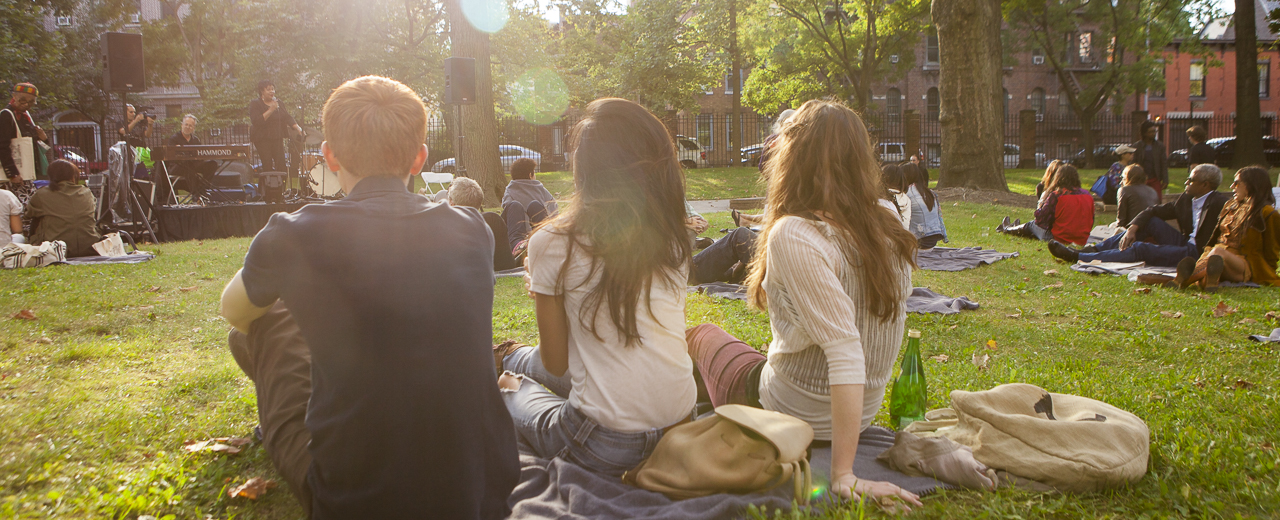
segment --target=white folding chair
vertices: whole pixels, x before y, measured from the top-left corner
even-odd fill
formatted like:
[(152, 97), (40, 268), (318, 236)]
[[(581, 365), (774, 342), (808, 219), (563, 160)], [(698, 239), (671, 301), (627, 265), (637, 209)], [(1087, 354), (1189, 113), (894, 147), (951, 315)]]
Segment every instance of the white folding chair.
[[(434, 194), (438, 191), (447, 189), (447, 185), (451, 184), (454, 177), (454, 175), (450, 173), (421, 172), (421, 177), (426, 185), (427, 190)], [(432, 184), (435, 184), (439, 186), (439, 190), (432, 189)]]

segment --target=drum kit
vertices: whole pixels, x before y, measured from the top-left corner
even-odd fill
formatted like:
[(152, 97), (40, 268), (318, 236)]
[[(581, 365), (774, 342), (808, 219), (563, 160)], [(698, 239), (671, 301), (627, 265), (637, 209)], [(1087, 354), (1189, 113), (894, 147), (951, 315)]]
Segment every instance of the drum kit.
[[(335, 199), (344, 197), (339, 181), (337, 172), (329, 168), (320, 151), (316, 150), (303, 152), (300, 156), (300, 189), (292, 195), (296, 198), (318, 197), (328, 199)], [(304, 144), (308, 149), (319, 146), (324, 140), (323, 134), (319, 129), (311, 128), (304, 128)]]

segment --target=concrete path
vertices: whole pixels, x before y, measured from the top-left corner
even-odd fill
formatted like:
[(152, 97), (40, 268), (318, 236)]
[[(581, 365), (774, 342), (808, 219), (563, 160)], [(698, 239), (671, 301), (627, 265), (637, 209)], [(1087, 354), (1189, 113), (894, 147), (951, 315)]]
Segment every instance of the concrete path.
[(699, 213), (726, 212), (730, 211), (730, 200), (726, 199), (722, 200), (700, 200), (688, 201), (693, 210)]

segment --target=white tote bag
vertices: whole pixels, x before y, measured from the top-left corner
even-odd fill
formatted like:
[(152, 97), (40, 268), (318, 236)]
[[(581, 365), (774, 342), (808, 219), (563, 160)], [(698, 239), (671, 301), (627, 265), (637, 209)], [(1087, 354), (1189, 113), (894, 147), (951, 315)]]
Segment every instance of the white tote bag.
[(10, 147), (15, 166), (22, 180), (31, 180), (35, 179), (35, 148), (34, 139), (29, 136), (22, 136), (21, 130), (16, 120), (16, 116), (11, 110), (6, 108), (0, 111), (8, 114), (13, 123), (18, 136), (11, 140)]

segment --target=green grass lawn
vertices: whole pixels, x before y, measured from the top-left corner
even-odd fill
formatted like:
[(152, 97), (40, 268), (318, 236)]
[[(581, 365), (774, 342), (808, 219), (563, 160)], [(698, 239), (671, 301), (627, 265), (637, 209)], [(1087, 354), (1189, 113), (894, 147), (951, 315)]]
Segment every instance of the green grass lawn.
[[(1276, 289), (1229, 289), (1210, 297), (1160, 288), (1141, 295), (1124, 279), (1076, 274), (1050, 256), (1041, 243), (1005, 237), (992, 231), (1000, 216), (1031, 218), (1031, 210), (952, 202), (943, 207), (953, 246), (974, 245), (1022, 253), (1018, 258), (959, 273), (916, 272), (914, 284), (981, 302), (982, 309), (950, 316), (909, 315), (908, 326), (922, 330), (931, 406), (947, 406), (949, 390), (981, 390), (1006, 382), (1028, 382), (1052, 391), (1094, 397), (1138, 414), (1152, 429), (1149, 474), (1133, 487), (1108, 492), (1066, 496), (1010, 492), (947, 492), (927, 497), (915, 518), (1269, 518), (1280, 508), (1277, 391), (1280, 380), (1276, 346), (1246, 341), (1246, 334), (1267, 333), (1274, 326), (1263, 315), (1280, 307)], [(293, 519), (301, 517), (287, 490), (279, 487), (257, 501), (227, 498), (226, 490), (254, 476), (276, 477), (262, 448), (253, 444), (238, 456), (184, 452), (182, 442), (224, 436), (249, 436), (256, 419), (254, 391), (225, 348), (227, 326), (217, 315), (218, 296), (223, 284), (241, 264), (249, 238), (153, 245), (158, 259), (142, 265), (61, 267), (0, 271), (0, 518), (136, 518), (142, 514), (183, 519)], [(713, 300), (695, 295), (688, 298), (687, 324), (716, 323), (750, 344), (763, 347), (771, 338), (766, 314), (750, 311), (742, 302)], [(537, 338), (532, 305), (517, 278), (498, 282), (494, 314), (494, 341), (513, 338), (533, 343)], [(988, 370), (980, 370), (968, 361), (977, 349), (993, 356)], [(1211, 310), (1221, 300), (1237, 312), (1215, 319)], [(709, 214), (713, 230), (730, 226), (727, 214)], [(35, 321), (9, 318), (25, 308), (34, 311)], [(844, 518), (858, 513), (848, 507), (825, 517)], [(945, 363), (928, 358), (946, 354)]]

